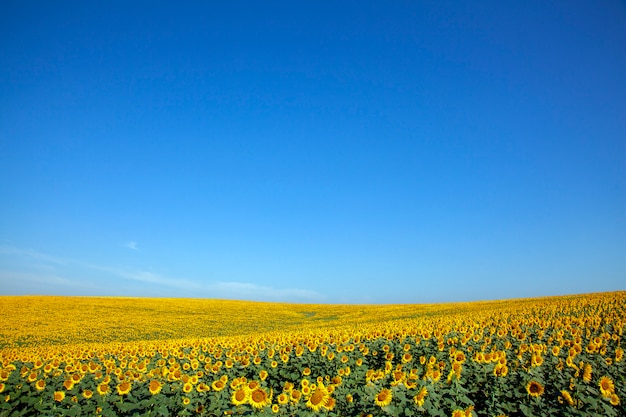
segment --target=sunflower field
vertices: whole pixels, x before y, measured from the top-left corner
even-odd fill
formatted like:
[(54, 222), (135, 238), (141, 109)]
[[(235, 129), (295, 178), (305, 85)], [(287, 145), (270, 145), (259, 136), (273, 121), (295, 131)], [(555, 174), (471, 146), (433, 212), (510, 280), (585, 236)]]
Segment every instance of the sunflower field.
[(492, 416), (626, 416), (626, 369), (622, 345), (626, 320), (626, 292), (616, 292), (547, 298), (430, 305), (318, 305), (242, 302), (217, 300), (68, 297), (0, 297), (0, 416), (315, 416), (432, 416), (449, 417)]

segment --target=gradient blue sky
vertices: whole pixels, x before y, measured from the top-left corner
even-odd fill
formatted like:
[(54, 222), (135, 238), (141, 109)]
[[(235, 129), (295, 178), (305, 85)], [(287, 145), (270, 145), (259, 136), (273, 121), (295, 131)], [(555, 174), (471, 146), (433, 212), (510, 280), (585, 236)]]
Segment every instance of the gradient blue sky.
[(436, 1), (88, 2), (3, 1), (0, 10), (0, 294), (171, 296), (333, 303), (415, 303), (524, 297), (626, 289), (626, 4), (619, 1)]

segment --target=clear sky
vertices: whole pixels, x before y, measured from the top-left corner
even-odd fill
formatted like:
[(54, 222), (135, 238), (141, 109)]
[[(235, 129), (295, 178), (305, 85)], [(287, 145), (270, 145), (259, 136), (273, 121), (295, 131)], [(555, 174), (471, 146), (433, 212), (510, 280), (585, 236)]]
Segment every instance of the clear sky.
[(509, 1), (343, 1), (51, 2), (11, 0), (0, 5), (0, 294), (166, 296), (332, 303), (421, 303), (626, 290), (626, 3), (617, 0)]

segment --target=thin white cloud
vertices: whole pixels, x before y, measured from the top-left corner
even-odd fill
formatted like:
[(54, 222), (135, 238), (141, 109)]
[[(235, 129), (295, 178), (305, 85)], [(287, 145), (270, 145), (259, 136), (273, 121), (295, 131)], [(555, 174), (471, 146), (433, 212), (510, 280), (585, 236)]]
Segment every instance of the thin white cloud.
[(134, 241), (130, 241), (126, 243), (125, 242), (124, 247), (134, 250), (138, 250), (138, 243)]
[[(63, 278), (65, 268), (77, 268), (102, 273), (110, 277), (144, 284), (145, 294), (162, 294), (159, 296), (180, 296), (265, 301), (324, 302), (325, 298), (322, 294), (310, 290), (294, 288), (276, 288), (244, 282), (210, 281), (211, 282), (164, 276), (150, 271), (121, 267), (104, 266), (71, 259), (52, 256), (29, 249), (22, 249), (9, 246), (0, 246), (0, 254), (35, 261), (35, 263), (27, 263), (28, 269), (48, 269), (48, 273), (40, 274), (29, 272), (19, 272), (0, 270), (0, 281), (20, 276), (22, 282), (29, 282), (30, 286), (37, 284), (43, 287), (60, 287), (78, 289), (82, 287), (100, 291), (104, 290), (109, 292), (113, 289), (104, 287), (102, 279), (97, 283), (87, 279), (79, 281)], [(114, 288), (115, 292), (124, 291), (120, 288)], [(13, 286), (19, 288), (19, 283)]]
[(212, 290), (222, 294), (228, 294), (228, 298), (243, 299), (261, 299), (269, 301), (292, 301), (294, 300), (316, 302), (322, 302), (325, 297), (317, 292), (309, 290), (293, 288), (276, 288), (249, 283), (235, 282), (218, 282), (210, 285)]
[(12, 246), (0, 245), (0, 254), (5, 255), (11, 255), (21, 257), (25, 257), (34, 260), (60, 265), (66, 265), (75, 262), (69, 259), (62, 258), (45, 254), (35, 251), (31, 249), (25, 249), (17, 248)]

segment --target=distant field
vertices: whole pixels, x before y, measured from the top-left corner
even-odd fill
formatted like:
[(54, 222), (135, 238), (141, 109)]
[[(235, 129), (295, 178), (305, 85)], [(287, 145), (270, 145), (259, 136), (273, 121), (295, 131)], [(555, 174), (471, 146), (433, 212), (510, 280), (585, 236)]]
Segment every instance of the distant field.
[[(486, 312), (508, 306), (508, 301), (419, 305), (342, 305), (274, 303), (199, 299), (178, 299), (97, 297), (52, 297), (30, 296), (0, 297), (0, 347), (21, 347), (99, 342), (115, 342), (245, 335), (266, 332), (348, 327), (356, 325), (467, 313), (478, 311)], [(514, 305), (518, 308), (537, 300), (516, 300)]]
[(82, 297), (0, 297), (0, 396), (0, 415), (129, 415), (312, 415), (321, 413), (334, 416), (388, 415), (399, 416), (427, 415), (432, 416), (625, 416), (624, 398), (626, 394), (623, 349), (626, 320), (626, 292), (531, 299), (426, 305), (315, 305), (191, 299), (100, 298)]

